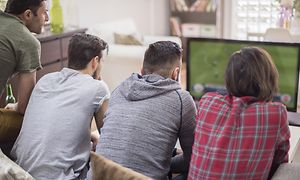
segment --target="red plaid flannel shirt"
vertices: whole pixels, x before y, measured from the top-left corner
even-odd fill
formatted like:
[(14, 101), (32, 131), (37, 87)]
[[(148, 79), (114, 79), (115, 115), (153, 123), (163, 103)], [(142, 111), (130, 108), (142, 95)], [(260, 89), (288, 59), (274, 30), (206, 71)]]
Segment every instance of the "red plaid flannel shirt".
[(195, 137), (188, 179), (193, 180), (197, 179), (201, 180), (208, 179), (243, 179), (267, 179), (270, 171), (277, 168), (282, 162), (288, 162), (288, 156), (290, 132), (288, 125), (286, 107), (280, 103), (255, 101), (255, 97), (237, 97), (223, 96), (216, 93), (208, 93), (201, 98), (198, 110), (197, 119), (197, 123), (195, 131)]

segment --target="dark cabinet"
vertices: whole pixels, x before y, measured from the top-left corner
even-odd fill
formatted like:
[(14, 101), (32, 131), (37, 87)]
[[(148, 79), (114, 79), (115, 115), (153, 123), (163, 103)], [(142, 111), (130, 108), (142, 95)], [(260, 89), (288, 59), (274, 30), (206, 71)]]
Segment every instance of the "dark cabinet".
[[(50, 32), (46, 32), (37, 36), (37, 37), (41, 43), (41, 63), (43, 68), (37, 71), (37, 81), (43, 76), (46, 74), (57, 71), (60, 71), (63, 67), (67, 67), (68, 62), (67, 58), (69, 41), (74, 33), (83, 33), (87, 30), (84, 28), (81, 29), (77, 29), (72, 31), (66, 31), (61, 33), (55, 34), (54, 34)], [(17, 98), (17, 93), (18, 89), (16, 76), (8, 82), (12, 84), (15, 97)], [(6, 92), (4, 92), (0, 100), (0, 107), (4, 107), (5, 106), (5, 102)]]

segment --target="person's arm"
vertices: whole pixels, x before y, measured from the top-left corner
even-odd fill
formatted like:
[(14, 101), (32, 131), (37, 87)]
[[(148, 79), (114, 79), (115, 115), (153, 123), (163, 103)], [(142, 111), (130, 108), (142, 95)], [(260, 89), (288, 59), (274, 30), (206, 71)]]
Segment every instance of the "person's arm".
[(97, 129), (91, 132), (91, 137), (92, 147), (91, 151), (94, 151), (95, 152), (97, 144), (98, 144), (100, 136), (99, 132)]
[(103, 121), (104, 115), (108, 107), (108, 102), (109, 100), (107, 99), (105, 100), (104, 100), (101, 106), (97, 112), (96, 112), (94, 116), (95, 118), (96, 125), (98, 130), (103, 126)]
[(36, 83), (36, 71), (33, 72), (21, 73), (18, 74), (18, 93), (17, 91), (18, 102), (13, 104), (9, 104), (4, 108), (14, 110), (20, 113), (20, 114), (24, 114), (28, 103), (33, 89)]
[(179, 139), (181, 148), (184, 154), (180, 154), (172, 158), (171, 167), (171, 172), (174, 173), (181, 173), (188, 172), (191, 155), (192, 151), (192, 147), (194, 140), (194, 131), (196, 123), (195, 120), (196, 112), (196, 108), (193, 100), (192, 97), (186, 95), (186, 97), (182, 97), (183, 108), (182, 119), (182, 123), (179, 135)]
[(277, 145), (276, 147), (274, 156), (271, 168), (269, 175), (269, 177), (272, 177), (275, 172), (280, 165), (280, 164), (289, 162), (288, 161), (288, 152), (290, 148), (290, 141), (289, 143), (290, 136), (290, 132), (288, 124), (287, 116), (287, 112), (285, 108), (282, 108), (281, 115), (280, 113), (281, 120), (280, 127), (280, 131), (278, 135)]
[(100, 137), (99, 130), (103, 125), (103, 121), (104, 115), (108, 107), (108, 99), (104, 100), (97, 112), (94, 114), (94, 118), (96, 123), (97, 129), (92, 132), (91, 133), (92, 149), (92, 151), (94, 151), (96, 150), (96, 146), (98, 143)]

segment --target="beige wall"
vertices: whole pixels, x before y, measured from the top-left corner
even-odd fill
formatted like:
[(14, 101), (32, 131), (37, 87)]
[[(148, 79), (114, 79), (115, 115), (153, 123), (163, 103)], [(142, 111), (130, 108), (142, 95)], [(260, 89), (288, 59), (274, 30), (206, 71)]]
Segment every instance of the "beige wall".
[[(99, 22), (103, 22), (117, 20), (123, 18), (132, 17), (135, 21), (138, 29), (142, 34), (153, 35), (169, 35), (169, 0), (60, 0), (64, 10), (67, 9), (67, 4), (72, 4), (72, 9), (74, 9), (74, 4), (76, 4), (75, 11), (78, 13), (72, 13), (77, 15), (76, 20), (81, 27), (87, 27), (95, 23)], [(66, 24), (69, 18), (65, 15)]]

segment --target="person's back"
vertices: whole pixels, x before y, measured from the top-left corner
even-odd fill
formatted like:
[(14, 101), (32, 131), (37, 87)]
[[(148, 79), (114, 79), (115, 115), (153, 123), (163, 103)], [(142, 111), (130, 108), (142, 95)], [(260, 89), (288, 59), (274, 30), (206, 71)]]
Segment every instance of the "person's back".
[(286, 108), (283, 104), (276, 102), (271, 102), (272, 96), (275, 95), (277, 89), (278, 73), (268, 53), (263, 50), (256, 48), (245, 48), (240, 51), (232, 55), (226, 70), (225, 79), (228, 95), (223, 95), (216, 93), (207, 93), (201, 98), (198, 109), (197, 122), (195, 133), (195, 138), (188, 179), (266, 179), (271, 176), (280, 164), (288, 161), (289, 139), (290, 135), (288, 125)]
[[(103, 104), (109, 97), (109, 92), (105, 83), (102, 81), (95, 80), (92, 76), (97, 72), (97, 77), (100, 66), (100, 60), (102, 56), (102, 52), (106, 47), (106, 43), (99, 39), (89, 35), (82, 34), (73, 36), (70, 42), (69, 51), (69, 68), (65, 68), (59, 72), (50, 73), (40, 79), (34, 89), (25, 114), (22, 128), (11, 153), (12, 156), (20, 166), (30, 173), (35, 179), (73, 179), (84, 176), (87, 171), (86, 166), (89, 158), (91, 147), (91, 131), (90, 129), (92, 117), (102, 108)], [(97, 123), (98, 129), (101, 123)]]
[[(184, 159), (187, 166), (190, 158), (191, 148), (193, 141), (193, 133), (195, 125), (195, 107), (194, 102), (189, 93), (181, 89), (180, 84), (177, 82), (181, 64), (180, 59), (181, 55), (174, 55), (178, 46), (170, 42), (158, 42), (150, 45), (146, 53), (142, 73), (143, 75), (134, 74), (118, 86), (113, 92), (110, 100), (109, 107), (104, 120), (104, 125), (101, 131), (100, 142), (97, 146), (96, 152), (124, 166), (132, 169), (154, 179), (166, 179), (171, 165), (171, 155), (178, 136), (185, 156), (180, 156), (172, 160), (172, 162), (179, 161)], [(146, 68), (149, 67), (149, 57), (153, 52), (157, 54), (152, 56), (158, 56), (162, 64), (166, 63), (171, 66), (167, 71), (174, 72), (169, 75), (169, 78), (164, 77), (158, 73), (153, 73)], [(171, 167), (179, 171), (178, 164), (174, 163)], [(169, 53), (177, 58), (165, 57)], [(171, 59), (177, 63), (167, 63)], [(160, 50), (165, 50), (165, 53), (160, 53)], [(165, 65), (159, 65), (162, 69)], [(166, 49), (158, 47), (160, 46), (165, 47)]]
[(202, 97), (199, 106), (198, 122), (195, 133), (195, 143), (193, 148), (194, 154), (190, 167), (190, 171), (191, 179), (267, 179), (271, 168), (273, 159), (278, 159), (280, 161), (287, 161), (287, 152), (283, 153), (278, 151), (278, 142), (281, 142), (280, 146), (284, 145), (283, 150), (287, 151), (288, 147), (286, 140), (288, 139), (286, 119), (286, 109), (282, 104), (269, 102), (270, 103), (260, 102), (253, 97), (235, 97), (225, 96), (215, 93), (208, 93)]

